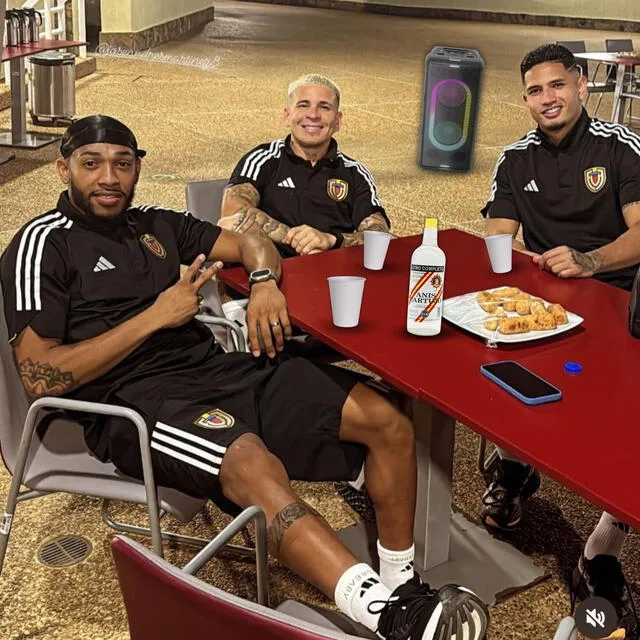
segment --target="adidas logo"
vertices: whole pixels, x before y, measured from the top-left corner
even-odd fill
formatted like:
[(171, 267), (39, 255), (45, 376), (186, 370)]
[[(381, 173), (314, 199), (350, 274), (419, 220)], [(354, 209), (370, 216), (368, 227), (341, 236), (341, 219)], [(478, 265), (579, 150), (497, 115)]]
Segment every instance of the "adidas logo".
[(112, 263), (102, 256), (101, 255), (93, 270), (95, 272), (110, 270), (117, 268)]
[(381, 581), (375, 578), (369, 578), (362, 583), (360, 592), (359, 596), (362, 597), (368, 589), (377, 584)]
[(295, 189), (295, 185), (290, 177), (289, 177), (284, 180), (280, 182), (277, 186), (282, 187)]
[(532, 180), (524, 187), (524, 191), (535, 192), (539, 192), (539, 189), (535, 181), (536, 180)]

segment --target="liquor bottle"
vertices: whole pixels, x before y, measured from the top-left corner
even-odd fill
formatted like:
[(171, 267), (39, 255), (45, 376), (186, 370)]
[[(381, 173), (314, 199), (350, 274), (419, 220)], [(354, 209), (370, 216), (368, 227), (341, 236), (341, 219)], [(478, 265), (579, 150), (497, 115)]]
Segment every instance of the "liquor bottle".
[(413, 252), (411, 259), (407, 319), (407, 332), (417, 335), (426, 336), (436, 335), (440, 333), (441, 327), (443, 296), (446, 259), (444, 252), (437, 245), (438, 222), (437, 218), (426, 218), (424, 228), (422, 245)]

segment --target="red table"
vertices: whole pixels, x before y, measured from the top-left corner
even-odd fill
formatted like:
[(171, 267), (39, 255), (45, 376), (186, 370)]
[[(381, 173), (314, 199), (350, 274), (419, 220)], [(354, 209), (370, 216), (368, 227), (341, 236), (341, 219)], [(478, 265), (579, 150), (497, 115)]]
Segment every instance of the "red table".
[[(26, 132), (26, 109), (25, 66), (24, 61), (25, 57), (46, 51), (85, 45), (87, 43), (79, 41), (53, 40), (41, 40), (35, 45), (23, 45), (3, 48), (1, 54), (1, 61), (10, 61), (11, 87), (11, 96), (12, 102), (11, 111), (12, 127), (11, 132), (0, 133), (0, 146), (8, 146), (16, 148), (39, 148), (60, 139), (61, 135)], [(0, 164), (12, 158), (12, 156), (0, 158)]]
[[(435, 566), (449, 559), (449, 520), (454, 418), (538, 467), (543, 472), (635, 527), (640, 526), (640, 505), (636, 493), (637, 476), (635, 467), (640, 441), (635, 419), (631, 419), (627, 408), (630, 398), (635, 397), (640, 345), (626, 330), (628, 293), (592, 279), (562, 281), (536, 269), (528, 256), (514, 252), (512, 273), (497, 275), (491, 272), (482, 239), (454, 230), (440, 233), (440, 245), (448, 256), (445, 284), (445, 297), (503, 285), (512, 285), (561, 305), (585, 318), (583, 325), (557, 338), (489, 349), (483, 340), (444, 322), (439, 337), (417, 337), (406, 333), (405, 321), (409, 257), (420, 241), (420, 236), (392, 240), (384, 271), (374, 272), (363, 269), (362, 246), (286, 260), (282, 285), (292, 322), (367, 368), (413, 399), (420, 463), (419, 504), (426, 508), (416, 516), (416, 546), (421, 552), (423, 569)], [(564, 391), (561, 402), (533, 407), (525, 406), (479, 373), (481, 363), (514, 358)], [(339, 329), (332, 325), (327, 275), (363, 275), (367, 277), (360, 323), (356, 329)], [(241, 268), (222, 272), (221, 278), (236, 289), (247, 293), (246, 275)], [(577, 377), (566, 374), (562, 368), (566, 361), (579, 361), (584, 369)]]

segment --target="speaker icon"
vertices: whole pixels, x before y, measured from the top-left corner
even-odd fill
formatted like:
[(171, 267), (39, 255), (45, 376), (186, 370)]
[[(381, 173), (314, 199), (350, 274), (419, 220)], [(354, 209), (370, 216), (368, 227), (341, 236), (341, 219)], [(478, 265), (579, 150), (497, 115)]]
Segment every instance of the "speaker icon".
[(466, 171), (471, 168), (482, 73), (484, 64), (477, 50), (446, 47), (434, 47), (425, 59), (425, 86), (420, 151), (420, 165), (426, 168), (449, 171)]

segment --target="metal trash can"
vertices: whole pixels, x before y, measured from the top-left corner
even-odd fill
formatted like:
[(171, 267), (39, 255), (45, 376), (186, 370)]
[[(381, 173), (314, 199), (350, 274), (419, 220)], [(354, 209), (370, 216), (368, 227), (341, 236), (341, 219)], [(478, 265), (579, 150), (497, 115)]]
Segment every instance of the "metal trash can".
[(34, 125), (42, 124), (46, 126), (65, 126), (73, 122), (75, 114), (75, 57), (73, 53), (65, 52), (49, 51), (29, 57), (31, 65), (30, 102), (30, 114)]

